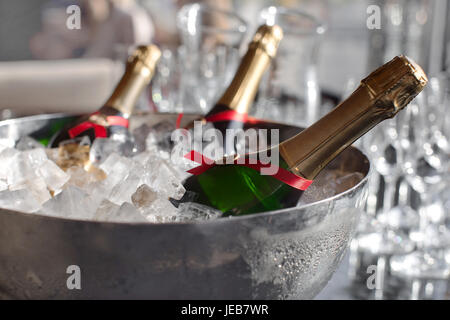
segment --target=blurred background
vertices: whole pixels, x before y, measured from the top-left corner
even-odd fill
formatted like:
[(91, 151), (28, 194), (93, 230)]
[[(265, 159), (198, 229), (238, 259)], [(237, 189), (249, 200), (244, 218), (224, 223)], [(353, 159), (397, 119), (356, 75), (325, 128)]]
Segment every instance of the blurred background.
[[(181, 0), (160, 1), (156, 0), (95, 0), (91, 1), (39, 0), (30, 1), (24, 0), (0, 0), (0, 61), (28, 61), (21, 63), (0, 65), (0, 91), (5, 85), (4, 73), (12, 65), (17, 71), (16, 77), (20, 79), (22, 70), (28, 70), (43, 81), (39, 89), (35, 89), (37, 97), (25, 97), (20, 93), (26, 89), (34, 89), (31, 83), (24, 83), (18, 86), (9, 85), (15, 88), (14, 92), (1, 92), (0, 108), (11, 108), (16, 112), (28, 114), (43, 111), (57, 111), (68, 108), (89, 109), (99, 105), (109, 94), (121, 72), (113, 62), (123, 61), (130, 46), (151, 41), (170, 49), (178, 47), (182, 41), (177, 23), (177, 13), (181, 7), (193, 1)], [(436, 3), (432, 1), (405, 1), (307, 0), (280, 0), (276, 1), (262, 0), (225, 0), (217, 1), (209, 0), (202, 3), (237, 13), (247, 24), (246, 38), (241, 41), (244, 45), (262, 19), (260, 11), (272, 5), (295, 9), (314, 16), (324, 24), (326, 30), (320, 37), (320, 49), (310, 48), (315, 61), (302, 61), (303, 66), (311, 62), (316, 65), (317, 79), (322, 90), (335, 97), (344, 93), (350, 80), (358, 81), (371, 69), (404, 50), (402, 45), (417, 46), (409, 50), (419, 62), (430, 59), (422, 49), (429, 48), (430, 37), (421, 38), (419, 34), (413, 35), (418, 39), (403, 39), (405, 19), (415, 13), (405, 13), (413, 6), (417, 16), (413, 18), (417, 28), (429, 35), (432, 27), (432, 17)], [(382, 11), (382, 29), (370, 31), (367, 26), (367, 9), (372, 3), (379, 5)], [(65, 77), (82, 88), (77, 96), (78, 102), (66, 91), (61, 92), (47, 82), (61, 83), (59, 77)], [(69, 5), (77, 4), (81, 10), (81, 29), (68, 29), (65, 24), (70, 15), (66, 12)], [(41, 66), (50, 66), (44, 62), (35, 64), (36, 60), (54, 61), (67, 59), (98, 60), (91, 62), (99, 71), (88, 68), (89, 61), (69, 61), (51, 64), (50, 75), (40, 74)], [(388, 44), (389, 37), (395, 37), (398, 45)], [(45, 101), (50, 96), (46, 90), (53, 91), (51, 101)], [(439, 17), (443, 30), (446, 18)], [(386, 35), (388, 26), (393, 31)], [(440, 61), (442, 57), (435, 57)]]
[[(139, 102), (138, 110), (150, 112), (180, 112), (205, 113), (228, 84), (252, 34), (260, 23), (279, 24), (286, 33), (277, 56), (262, 82), (252, 112), (254, 116), (306, 126), (331, 109), (356, 88), (360, 80), (377, 67), (400, 54), (408, 55), (421, 65), (430, 78), (429, 87), (399, 116), (387, 122), (356, 143), (373, 160), (368, 200), (365, 211), (361, 213), (361, 224), (341, 267), (318, 298), (341, 299), (441, 299), (450, 297), (450, 255), (449, 214), (450, 210), (449, 173), (450, 84), (448, 75), (450, 32), (450, 3), (446, 0), (232, 0), (212, 1), (162, 0), (0, 0), (0, 118), (5, 119), (32, 114), (56, 112), (77, 113), (91, 112), (101, 106), (121, 76), (128, 53), (138, 44), (157, 43), (164, 50), (156, 76)], [(376, 274), (377, 286), (373, 287), (368, 282), (371, 274)]]

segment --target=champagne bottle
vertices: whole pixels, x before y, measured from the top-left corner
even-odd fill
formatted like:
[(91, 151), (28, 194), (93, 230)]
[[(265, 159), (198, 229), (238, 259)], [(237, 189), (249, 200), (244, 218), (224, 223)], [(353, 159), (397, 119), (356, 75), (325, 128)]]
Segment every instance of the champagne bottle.
[[(279, 160), (278, 167), (286, 170), (298, 177), (311, 180), (333, 159), (356, 140), (380, 122), (395, 115), (403, 108), (421, 91), (428, 81), (426, 75), (420, 67), (406, 57), (399, 56), (377, 69), (364, 79), (354, 93), (322, 118), (308, 128), (293, 137), (270, 149), (264, 151), (277, 154)], [(202, 173), (189, 177), (185, 183), (185, 189), (199, 194), (198, 202), (217, 208), (227, 215), (240, 215), (279, 209), (296, 205), (303, 191), (293, 187), (281, 181), (270, 175), (263, 175), (251, 168), (235, 164), (222, 164), (213, 166)], [(239, 157), (244, 157), (245, 163), (249, 163), (251, 159), (260, 158), (261, 150), (257, 153), (235, 156), (239, 161)]]
[[(238, 130), (243, 128), (246, 116), (250, 109), (258, 89), (262, 77), (270, 63), (271, 59), (275, 57), (279, 43), (283, 36), (282, 29), (276, 25), (273, 26), (263, 25), (258, 28), (249, 46), (248, 50), (242, 59), (234, 77), (229, 86), (215, 105), (201, 120), (204, 123), (211, 122), (215, 128), (221, 132), (224, 138), (224, 154), (231, 154), (235, 153), (235, 141), (226, 139), (226, 129)], [(194, 126), (191, 122), (186, 128), (190, 129)]]
[(112, 94), (103, 106), (95, 113), (85, 116), (79, 118), (67, 125), (51, 138), (49, 145), (51, 147), (58, 147), (60, 142), (78, 137), (87, 136), (91, 142), (98, 137), (104, 138), (119, 132), (127, 132), (128, 120), (141, 93), (145, 87), (150, 81), (154, 73), (157, 61), (159, 60), (161, 53), (158, 47), (153, 44), (148, 46), (139, 46), (132, 55), (128, 59), (125, 72)]

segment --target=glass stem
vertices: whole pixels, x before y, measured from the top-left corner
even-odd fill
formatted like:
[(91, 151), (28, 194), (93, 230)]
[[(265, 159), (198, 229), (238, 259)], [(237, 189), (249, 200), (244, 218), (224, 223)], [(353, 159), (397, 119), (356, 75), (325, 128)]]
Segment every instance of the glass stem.
[(420, 193), (420, 197), (419, 218), (419, 228), (421, 232), (425, 232), (427, 227), (430, 223), (427, 213), (427, 209), (430, 204), (430, 197), (427, 191), (425, 192)]
[(393, 176), (384, 176), (385, 185), (383, 199), (383, 212), (386, 212), (390, 210), (394, 205), (395, 198), (396, 184), (396, 180), (397, 182), (396, 176), (392, 175)]

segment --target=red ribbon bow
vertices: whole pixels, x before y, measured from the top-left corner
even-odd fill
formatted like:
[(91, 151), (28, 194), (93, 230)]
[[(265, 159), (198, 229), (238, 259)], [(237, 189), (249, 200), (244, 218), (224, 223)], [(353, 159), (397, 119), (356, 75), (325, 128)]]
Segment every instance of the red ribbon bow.
[[(95, 138), (107, 138), (107, 129), (102, 125), (101, 125), (88, 120), (83, 122), (72, 128), (68, 131), (69, 135), (72, 139), (78, 136), (85, 131), (89, 129), (94, 128)], [(120, 116), (106, 116), (106, 120), (109, 126), (120, 126), (128, 128), (129, 122), (128, 120)], [(91, 114), (94, 115), (98, 114), (98, 112)]]
[[(282, 168), (273, 166), (271, 163), (267, 164), (263, 164), (259, 161), (255, 164), (242, 163), (238, 163), (237, 158), (233, 162), (234, 165), (238, 165), (247, 167), (255, 170), (261, 172), (261, 168), (266, 168), (272, 166), (276, 168), (276, 173), (271, 176), (274, 178), (292, 187), (303, 191), (307, 189), (311, 184), (314, 180), (309, 180), (302, 177), (298, 176), (287, 170)], [(194, 168), (186, 171), (194, 175), (198, 175), (219, 164), (208, 158), (196, 151), (193, 150), (183, 156), (192, 161), (196, 162), (200, 164), (200, 166)]]

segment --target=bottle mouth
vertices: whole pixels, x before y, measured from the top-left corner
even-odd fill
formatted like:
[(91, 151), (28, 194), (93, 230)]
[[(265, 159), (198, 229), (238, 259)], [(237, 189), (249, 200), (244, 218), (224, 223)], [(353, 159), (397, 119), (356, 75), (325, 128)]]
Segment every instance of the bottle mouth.
[(377, 101), (376, 105), (378, 109), (382, 109), (390, 117), (394, 116), (398, 111), (402, 109), (421, 92), (428, 82), (428, 78), (422, 68), (415, 62), (406, 56), (400, 55), (383, 65), (373, 72), (367, 77), (361, 81), (361, 85), (366, 87), (372, 100)]
[(413, 72), (417, 80), (424, 84), (424, 86), (427, 84), (428, 80), (428, 78), (420, 65), (419, 65), (412, 59), (407, 56), (403, 56), (403, 55), (399, 57), (402, 58), (406, 61), (404, 62), (409, 64), (409, 65), (413, 70)]
[(275, 58), (279, 44), (283, 37), (283, 31), (281, 27), (277, 25), (261, 25), (257, 30), (248, 48), (256, 47), (260, 48), (266, 52), (271, 58)]
[(415, 86), (419, 93), (429, 80), (422, 68), (415, 62), (411, 59), (405, 56), (401, 55), (395, 57), (391, 60), (374, 71), (360, 82), (368, 87), (374, 98), (381, 94), (392, 91), (396, 88), (406, 88), (413, 89)]
[(128, 61), (130, 62), (128, 63), (133, 63), (139, 61), (143, 63), (147, 68), (151, 70), (152, 73), (155, 68), (157, 63), (161, 56), (161, 52), (159, 48), (155, 45), (149, 45), (147, 46), (138, 46), (134, 52), (130, 57)]

